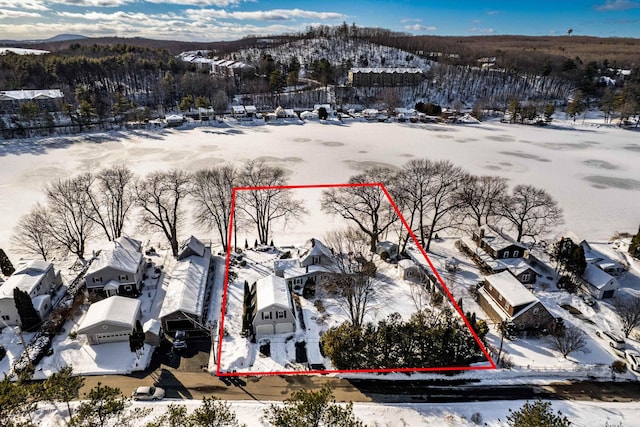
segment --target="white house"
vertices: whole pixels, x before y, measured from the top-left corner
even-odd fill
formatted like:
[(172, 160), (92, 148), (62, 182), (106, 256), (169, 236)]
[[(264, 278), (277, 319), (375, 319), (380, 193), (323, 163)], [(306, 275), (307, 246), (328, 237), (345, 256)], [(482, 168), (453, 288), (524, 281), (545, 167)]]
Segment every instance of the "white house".
[(260, 279), (254, 284), (255, 288), (255, 303), (254, 301), (255, 312), (253, 318), (254, 331), (257, 336), (284, 333), (290, 333), (295, 331), (296, 323), (292, 301), (287, 285), (284, 279), (278, 276), (270, 275)]
[(61, 284), (61, 280), (60, 275), (55, 273), (52, 263), (39, 260), (32, 260), (17, 269), (0, 287), (0, 317), (2, 320), (0, 327), (21, 325), (20, 318), (15, 305), (14, 296), (14, 289), (17, 288), (27, 293), (31, 298), (35, 308), (43, 319), (51, 310), (51, 295)]
[(619, 285), (616, 279), (593, 264), (587, 264), (584, 272), (582, 278), (586, 284), (589, 292), (594, 298), (601, 299), (614, 297)]
[(90, 344), (94, 345), (103, 343), (125, 341), (129, 340), (129, 336), (139, 327), (141, 316), (141, 302), (137, 299), (114, 295), (91, 305), (88, 310), (77, 331), (78, 334), (86, 335)]
[(173, 332), (177, 330), (196, 330), (201, 328), (207, 316), (208, 303), (211, 290), (209, 278), (213, 265), (211, 261), (211, 249), (192, 236), (183, 247), (180, 255), (189, 255), (180, 257), (171, 274), (159, 315), (163, 329), (167, 332)]
[(102, 250), (85, 273), (85, 283), (89, 291), (102, 293), (107, 296), (115, 295), (138, 296), (142, 287), (144, 268), (144, 258), (141, 249), (141, 242), (128, 237), (121, 237), (113, 241), (113, 249)]
[(332, 267), (334, 262), (332, 252), (319, 239), (311, 238), (306, 243), (304, 247), (298, 251), (297, 258), (278, 260), (274, 260), (274, 271), (276, 276), (284, 278), (287, 285), (295, 292), (301, 294), (305, 290), (311, 294), (315, 292), (315, 285), (323, 283), (329, 280), (333, 272)]

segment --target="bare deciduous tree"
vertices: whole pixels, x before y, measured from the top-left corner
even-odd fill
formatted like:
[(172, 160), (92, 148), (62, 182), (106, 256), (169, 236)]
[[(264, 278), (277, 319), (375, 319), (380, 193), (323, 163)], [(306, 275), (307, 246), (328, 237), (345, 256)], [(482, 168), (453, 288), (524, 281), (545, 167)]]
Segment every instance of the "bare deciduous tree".
[(161, 230), (169, 242), (174, 256), (178, 255), (179, 246), (178, 241), (178, 229), (183, 220), (182, 203), (189, 194), (192, 186), (190, 176), (187, 172), (175, 169), (165, 172), (153, 172), (137, 183), (135, 187), (135, 192), (138, 205), (141, 209), (141, 220), (144, 225)]
[(210, 228), (216, 228), (219, 234), (225, 252), (228, 246), (228, 235), (231, 210), (232, 196), (233, 188), (237, 186), (238, 182), (238, 174), (234, 167), (229, 165), (196, 171), (193, 176), (193, 191), (192, 195), (195, 201), (194, 219), (200, 224)]
[(373, 259), (374, 252), (370, 252), (368, 236), (358, 228), (352, 227), (342, 230), (336, 230), (328, 233), (325, 237), (325, 243), (332, 248), (334, 254), (333, 273), (331, 282), (327, 286), (327, 291), (334, 295), (336, 303), (348, 316), (351, 323), (355, 328), (363, 325), (365, 315), (375, 308), (376, 281), (375, 274), (376, 269)]
[(235, 207), (244, 214), (257, 228), (258, 239), (261, 244), (267, 244), (273, 224), (278, 221), (286, 222), (307, 213), (302, 201), (294, 199), (291, 195), (291, 190), (282, 187), (286, 185), (285, 171), (281, 168), (268, 165), (261, 161), (251, 160), (246, 163), (239, 177), (241, 185), (246, 188), (236, 193), (238, 200)]
[(369, 237), (370, 251), (375, 252), (380, 237), (398, 218), (395, 211), (378, 183), (390, 182), (393, 175), (391, 169), (379, 168), (372, 168), (362, 174), (352, 177), (348, 183), (356, 185), (334, 188), (324, 191), (322, 195), (322, 209), (331, 214), (338, 215), (352, 222), (364, 233)]
[(631, 296), (624, 298), (618, 295), (613, 304), (617, 312), (621, 319), (622, 326), (622, 330), (627, 338), (631, 332), (635, 327), (640, 326), (640, 298), (635, 296)]
[(570, 353), (577, 351), (588, 352), (586, 337), (586, 334), (579, 328), (571, 325), (560, 327), (555, 329), (548, 337), (551, 348), (560, 352), (565, 359)]
[(46, 207), (38, 203), (26, 214), (22, 216), (16, 226), (11, 240), (15, 250), (21, 253), (40, 256), (45, 262), (55, 252), (56, 244), (51, 235), (48, 226), (48, 219), (49, 215)]
[(64, 180), (58, 180), (47, 186), (45, 190), (47, 195), (49, 209), (48, 228), (51, 236), (58, 245), (65, 248), (70, 252), (76, 255), (80, 260), (84, 260), (85, 245), (88, 239), (92, 237), (95, 229), (95, 222), (90, 219), (91, 204), (85, 189), (85, 177), (81, 176)]
[(495, 176), (480, 176), (470, 175), (463, 181), (458, 190), (457, 196), (460, 200), (465, 214), (473, 221), (473, 225), (479, 227), (489, 223), (490, 218), (497, 214), (497, 207), (499, 203), (507, 193), (507, 179)]
[(505, 198), (502, 202), (500, 208), (500, 216), (507, 220), (517, 231), (517, 241), (520, 242), (523, 237), (530, 237), (535, 240), (536, 237), (545, 232), (550, 228), (563, 222), (562, 210), (552, 196), (542, 189), (529, 185), (517, 185), (513, 190), (512, 194)]

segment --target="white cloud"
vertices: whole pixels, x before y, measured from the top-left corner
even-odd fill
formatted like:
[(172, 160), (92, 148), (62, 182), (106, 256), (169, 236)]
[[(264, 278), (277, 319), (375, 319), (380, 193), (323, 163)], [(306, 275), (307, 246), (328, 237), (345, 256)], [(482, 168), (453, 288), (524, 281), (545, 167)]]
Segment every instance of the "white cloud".
[(414, 31), (418, 32), (423, 31), (433, 32), (437, 30), (437, 27), (433, 26), (426, 26), (419, 24), (415, 24), (413, 25), (405, 25), (404, 28), (405, 30)]
[(250, 20), (263, 21), (289, 21), (297, 19), (335, 20), (343, 20), (348, 17), (344, 14), (333, 12), (319, 12), (296, 9), (278, 9), (262, 11), (237, 11), (231, 12), (219, 9), (189, 9), (184, 12), (189, 17), (200, 21), (214, 19)]
[(0, 9), (0, 20), (8, 18), (26, 18), (24, 17), (33, 18), (37, 18), (41, 17), (41, 13), (30, 12), (8, 9)]
[(418, 23), (423, 21), (421, 19), (413, 18), (405, 18), (400, 21), (400, 22), (404, 24), (414, 22)]
[(42, 1), (35, 1), (27, 0), (29, 1), (13, 0), (0, 0), (0, 8), (24, 9), (31, 10), (37, 10), (42, 11), (49, 10), (49, 8), (45, 6)]
[(122, 6), (135, 1), (136, 0), (48, 0), (49, 3), (61, 4), (66, 5), (72, 6), (91, 7), (115, 7)]
[(492, 34), (496, 31), (492, 28), (480, 28), (474, 27), (469, 29), (469, 32), (473, 33), (484, 34)]
[(640, 3), (635, 1), (625, 0), (606, 0), (605, 4), (595, 7), (595, 10), (600, 11), (621, 11), (633, 9), (640, 8)]
[(225, 7), (232, 6), (240, 4), (244, 0), (145, 0), (149, 3), (160, 4), (168, 4), (188, 6), (210, 6)]

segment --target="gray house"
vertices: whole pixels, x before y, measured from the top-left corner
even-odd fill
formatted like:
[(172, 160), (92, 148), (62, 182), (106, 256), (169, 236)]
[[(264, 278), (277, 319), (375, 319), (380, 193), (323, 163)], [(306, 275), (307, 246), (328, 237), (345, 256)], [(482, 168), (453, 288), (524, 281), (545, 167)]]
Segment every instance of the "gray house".
[(85, 281), (87, 288), (90, 292), (97, 292), (109, 296), (115, 295), (138, 296), (142, 287), (144, 270), (144, 258), (141, 249), (141, 242), (127, 237), (121, 237), (113, 241), (113, 249), (101, 251), (85, 274)]
[(255, 284), (255, 299), (254, 303), (255, 311), (253, 318), (253, 327), (257, 336), (275, 334), (295, 332), (296, 323), (293, 306), (288, 288), (284, 279), (273, 275), (260, 278)]
[(618, 281), (613, 277), (593, 264), (587, 264), (584, 272), (582, 278), (589, 292), (593, 297), (598, 299), (611, 298), (615, 296), (615, 294), (619, 287)]
[(94, 345), (111, 342), (128, 341), (131, 334), (140, 326), (141, 312), (141, 302), (137, 299), (114, 295), (91, 305), (88, 310), (77, 331), (78, 334), (86, 335), (90, 344)]

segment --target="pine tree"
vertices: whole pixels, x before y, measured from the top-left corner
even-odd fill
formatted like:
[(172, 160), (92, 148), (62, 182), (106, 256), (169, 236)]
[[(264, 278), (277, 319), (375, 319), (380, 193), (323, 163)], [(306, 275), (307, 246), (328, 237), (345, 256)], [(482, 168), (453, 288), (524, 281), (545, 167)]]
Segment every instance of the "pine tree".
[(62, 401), (66, 403), (68, 411), (69, 417), (72, 418), (72, 411), (70, 405), (70, 401), (78, 398), (80, 390), (84, 384), (84, 377), (79, 375), (77, 376), (73, 376), (73, 370), (72, 366), (65, 366), (56, 373), (53, 374), (43, 383), (45, 399), (53, 403)]
[(15, 269), (13, 265), (6, 254), (4, 250), (0, 248), (0, 270), (5, 276), (9, 276), (13, 274), (15, 271)]
[(637, 259), (640, 259), (640, 229), (639, 227), (638, 233), (633, 237), (629, 246), (629, 250), (628, 251), (631, 256)]
[(18, 288), (14, 288), (14, 300), (16, 308), (20, 317), (22, 329), (29, 332), (35, 332), (38, 328), (42, 320), (34, 307), (31, 299), (27, 292), (23, 291)]
[(336, 404), (331, 391), (328, 386), (316, 391), (303, 389), (293, 393), (291, 397), (285, 400), (283, 405), (272, 404), (265, 412), (267, 420), (275, 427), (305, 427), (312, 426), (321, 427), (325, 426), (340, 427), (360, 427), (365, 425), (353, 415), (353, 404), (349, 403), (345, 406)]
[(571, 422), (559, 411), (555, 413), (552, 412), (550, 403), (540, 400), (531, 403), (527, 401), (522, 408), (514, 412), (509, 409), (510, 413), (507, 419), (507, 425), (514, 427), (567, 427), (571, 426)]

